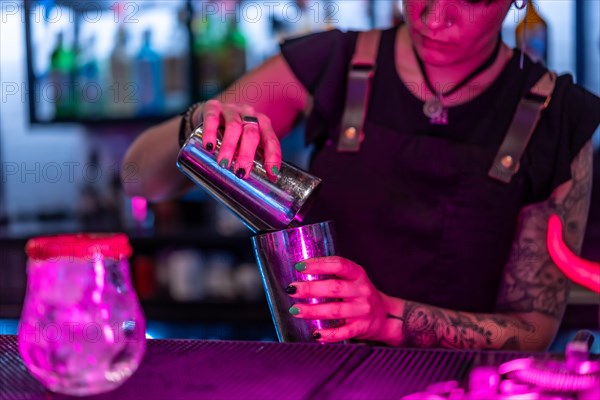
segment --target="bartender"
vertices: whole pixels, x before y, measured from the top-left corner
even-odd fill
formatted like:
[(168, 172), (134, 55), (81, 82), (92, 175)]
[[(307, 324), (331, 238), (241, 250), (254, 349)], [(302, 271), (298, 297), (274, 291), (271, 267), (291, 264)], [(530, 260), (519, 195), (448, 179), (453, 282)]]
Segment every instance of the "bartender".
[[(292, 298), (342, 298), (341, 302), (314, 304), (299, 303), (289, 310), (297, 319), (345, 319), (343, 327), (314, 331), (313, 336), (319, 342), (336, 342), (351, 339), (397, 346), (481, 349), (545, 350), (552, 343), (566, 306), (570, 284), (550, 259), (545, 242), (548, 218), (556, 213), (565, 224), (564, 241), (574, 252), (580, 252), (589, 209), (592, 178), (592, 135), (600, 122), (600, 99), (574, 83), (570, 75), (558, 76), (501, 41), (501, 24), (512, 4), (510, 0), (456, 1), (405, 1), (406, 22), (385, 31), (368, 33), (329, 31), (287, 41), (276, 55), (212, 100), (191, 106), (187, 113), (145, 131), (130, 147), (124, 162), (137, 168), (137, 177), (124, 181), (126, 193), (156, 201), (184, 193), (192, 184), (174, 166), (181, 145), (194, 128), (203, 122), (203, 146), (214, 153), (218, 126), (225, 127), (217, 162), (244, 180), (249, 174), (257, 145), (264, 149), (267, 173), (276, 177), (281, 163), (280, 141), (303, 113), (306, 117), (306, 143), (315, 144), (309, 170), (324, 181), (320, 194), (305, 223), (334, 220), (341, 257), (313, 259), (295, 265), (301, 273), (334, 275), (336, 279), (292, 283), (285, 289)], [(264, 88), (259, 96), (248, 88)]]

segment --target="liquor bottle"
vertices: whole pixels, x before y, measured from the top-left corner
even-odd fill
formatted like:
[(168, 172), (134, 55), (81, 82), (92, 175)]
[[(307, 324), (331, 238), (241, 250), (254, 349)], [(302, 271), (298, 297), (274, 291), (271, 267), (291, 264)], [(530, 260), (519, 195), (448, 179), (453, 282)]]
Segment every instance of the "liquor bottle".
[(72, 76), (74, 71), (76, 55), (72, 49), (66, 48), (64, 41), (64, 37), (63, 32), (59, 32), (57, 36), (57, 44), (51, 55), (50, 71), (52, 86), (54, 93), (52, 98), (55, 102), (55, 117), (58, 119), (73, 117), (75, 113), (75, 109), (74, 88)]
[(532, 0), (528, 0), (525, 15), (516, 28), (516, 39), (517, 47), (524, 51), (534, 62), (540, 61), (547, 65), (548, 41), (548, 26), (546, 22), (536, 10), (537, 6)]
[(177, 21), (172, 32), (170, 42), (171, 44), (164, 54), (164, 80), (165, 110), (167, 113), (180, 112), (190, 103), (190, 92), (188, 89), (188, 83), (190, 75), (189, 54), (189, 39), (187, 27), (187, 11), (184, 6), (179, 10)]
[(193, 50), (197, 80), (196, 96), (203, 100), (211, 98), (220, 92), (223, 86), (219, 74), (221, 54), (223, 50), (224, 32), (222, 32), (222, 22), (216, 17), (209, 14), (204, 15), (200, 13), (194, 19), (192, 28), (194, 33)]
[(96, 38), (93, 34), (82, 47), (78, 53), (77, 58), (77, 75), (76, 79), (77, 83), (77, 115), (89, 118), (99, 118), (100, 108), (102, 97), (102, 90), (100, 82), (99, 64), (95, 54), (96, 48)]
[(137, 94), (139, 90), (138, 84), (133, 80), (132, 61), (127, 49), (128, 45), (128, 34), (123, 25), (117, 29), (115, 44), (111, 53), (109, 62), (110, 66), (110, 73), (108, 79), (107, 102), (106, 106), (108, 117), (117, 118), (123, 118), (132, 117), (135, 113), (139, 97)]
[(140, 300), (144, 300), (151, 299), (158, 294), (158, 286), (156, 274), (156, 266), (153, 258), (145, 255), (140, 255), (133, 259), (132, 268), (134, 272), (133, 277), (133, 284), (136, 292)]
[(221, 74), (220, 79), (223, 85), (224, 86), (228, 86), (243, 75), (246, 71), (246, 39), (241, 31), (239, 30), (237, 22), (233, 19), (230, 19), (227, 24), (228, 28), (223, 45), (224, 49), (221, 60)]
[(152, 32), (146, 29), (143, 33), (142, 45), (137, 56), (137, 85), (139, 96), (139, 102), (138, 115), (159, 115), (163, 113), (164, 109), (164, 99), (162, 73), (162, 65), (161, 56), (152, 48)]

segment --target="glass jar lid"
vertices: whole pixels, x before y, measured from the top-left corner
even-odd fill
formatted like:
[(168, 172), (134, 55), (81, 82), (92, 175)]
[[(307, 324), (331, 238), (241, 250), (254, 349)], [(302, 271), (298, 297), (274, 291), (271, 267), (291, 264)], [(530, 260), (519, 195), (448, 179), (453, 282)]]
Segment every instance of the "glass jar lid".
[(27, 243), (25, 247), (25, 252), (30, 260), (34, 260), (41, 261), (66, 257), (76, 259), (92, 259), (99, 256), (116, 259), (123, 257), (129, 258), (132, 253), (132, 249), (129, 243), (128, 237), (122, 233), (78, 233), (76, 234), (67, 234), (32, 238)]

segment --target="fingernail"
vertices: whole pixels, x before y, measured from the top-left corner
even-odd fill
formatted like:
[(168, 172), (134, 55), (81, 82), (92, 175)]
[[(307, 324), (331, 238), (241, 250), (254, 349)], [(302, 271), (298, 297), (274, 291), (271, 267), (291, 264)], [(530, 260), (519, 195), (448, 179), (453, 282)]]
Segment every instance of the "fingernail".
[(291, 294), (295, 294), (297, 292), (297, 288), (291, 284), (284, 289), (286, 293)]
[(212, 152), (214, 148), (214, 147), (213, 143), (210, 143), (210, 142), (206, 145), (206, 149), (210, 152)]
[(219, 164), (222, 168), (227, 168), (229, 163), (228, 159), (224, 158), (224, 160), (223, 158)]
[(318, 332), (314, 332), (313, 335), (312, 335), (315, 340), (317, 340), (321, 338), (321, 334)]
[(289, 313), (293, 315), (298, 315), (300, 313), (300, 309), (294, 306), (293, 306), (289, 309)]
[(302, 271), (306, 270), (307, 267), (305, 262), (300, 262), (296, 264), (295, 265), (295, 269), (298, 271)]
[(240, 179), (241, 179), (245, 176), (246, 172), (244, 168), (238, 168), (236, 172), (236, 176)]
[(273, 166), (271, 169), (272, 175), (276, 175), (275, 176), (279, 174), (279, 170), (277, 166)]

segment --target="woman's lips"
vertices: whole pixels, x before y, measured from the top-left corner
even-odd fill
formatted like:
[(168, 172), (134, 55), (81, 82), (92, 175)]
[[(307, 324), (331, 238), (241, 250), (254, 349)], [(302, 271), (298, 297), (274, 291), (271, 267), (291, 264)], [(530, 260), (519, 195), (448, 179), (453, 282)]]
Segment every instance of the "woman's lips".
[(426, 48), (439, 49), (446, 49), (449, 47), (449, 43), (437, 40), (421, 35), (420, 34), (420, 39), (422, 46)]
[(414, 31), (414, 36), (417, 42), (426, 48), (437, 49), (448, 49), (453, 44), (449, 42), (431, 38), (421, 33)]

